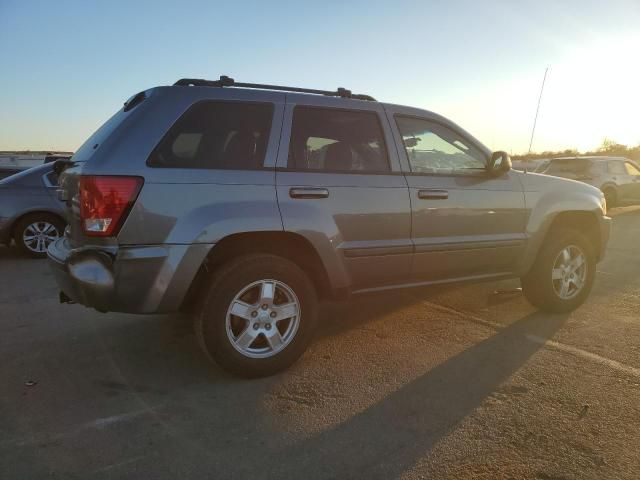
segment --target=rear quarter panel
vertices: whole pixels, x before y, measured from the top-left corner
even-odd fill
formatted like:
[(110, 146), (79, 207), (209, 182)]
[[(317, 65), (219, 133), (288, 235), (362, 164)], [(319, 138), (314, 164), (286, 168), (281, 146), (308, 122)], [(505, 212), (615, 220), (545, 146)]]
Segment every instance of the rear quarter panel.
[[(275, 168), (285, 95), (278, 93), (204, 87), (159, 87), (149, 91), (148, 98), (131, 112), (137, 114), (116, 128), (80, 170), (82, 174), (106, 175), (131, 175), (144, 177), (144, 184), (137, 200), (116, 239), (120, 245), (213, 244), (230, 234), (240, 232), (282, 230), (275, 189)], [(216, 170), (148, 167), (146, 160), (165, 134), (187, 109), (197, 102), (204, 100), (231, 100), (267, 102), (274, 104), (274, 113), (264, 168), (257, 170)]]

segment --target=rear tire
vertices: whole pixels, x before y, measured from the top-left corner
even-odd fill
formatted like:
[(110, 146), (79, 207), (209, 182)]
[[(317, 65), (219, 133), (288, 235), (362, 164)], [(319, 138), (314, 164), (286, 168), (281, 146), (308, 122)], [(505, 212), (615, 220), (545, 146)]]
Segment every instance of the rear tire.
[(304, 352), (312, 339), (317, 323), (317, 294), (308, 276), (294, 263), (281, 257), (265, 254), (252, 254), (236, 258), (221, 267), (213, 275), (195, 317), (194, 328), (200, 345), (207, 357), (232, 374), (248, 378), (268, 376), (284, 370), (295, 362)]
[(552, 231), (542, 247), (532, 268), (521, 280), (524, 295), (531, 304), (543, 311), (554, 313), (564, 313), (572, 311), (579, 307), (587, 298), (592, 288), (595, 275), (596, 261), (593, 245), (586, 237), (576, 230), (563, 228)]
[(617, 205), (618, 197), (617, 199), (617, 194), (616, 190), (612, 187), (607, 187), (603, 189), (603, 193), (607, 204), (607, 208), (612, 208)]
[(25, 254), (35, 258), (46, 258), (48, 245), (64, 234), (65, 223), (58, 217), (54, 215), (46, 213), (35, 213), (26, 216), (17, 222), (14, 231), (14, 240), (19, 250)]

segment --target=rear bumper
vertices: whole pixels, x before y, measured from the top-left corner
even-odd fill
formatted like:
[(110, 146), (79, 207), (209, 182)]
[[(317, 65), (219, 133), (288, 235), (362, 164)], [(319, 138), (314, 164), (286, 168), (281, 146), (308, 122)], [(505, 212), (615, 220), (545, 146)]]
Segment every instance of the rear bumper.
[(109, 311), (131, 313), (165, 313), (177, 311), (180, 307), (186, 293), (211, 246), (206, 244), (188, 245), (164, 245), (102, 248), (92, 247), (72, 248), (67, 238), (64, 237), (51, 244), (48, 252), (49, 262), (59, 287), (66, 296), (75, 302), (103, 312)]

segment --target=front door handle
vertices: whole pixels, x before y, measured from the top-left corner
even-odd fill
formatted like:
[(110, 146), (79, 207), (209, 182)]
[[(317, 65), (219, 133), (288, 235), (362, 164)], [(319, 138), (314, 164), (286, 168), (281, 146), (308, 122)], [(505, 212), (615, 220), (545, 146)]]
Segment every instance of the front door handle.
[(316, 199), (327, 198), (329, 197), (329, 193), (328, 189), (324, 188), (298, 187), (294, 187), (289, 190), (289, 194), (291, 198), (298, 199)]
[(418, 191), (418, 198), (420, 199), (437, 200), (441, 200), (448, 199), (448, 191), (444, 190), (427, 189), (423, 189)]

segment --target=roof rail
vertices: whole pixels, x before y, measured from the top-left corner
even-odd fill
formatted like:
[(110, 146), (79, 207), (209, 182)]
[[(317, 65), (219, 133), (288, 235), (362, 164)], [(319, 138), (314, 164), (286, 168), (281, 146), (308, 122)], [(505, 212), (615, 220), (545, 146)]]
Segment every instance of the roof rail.
[(223, 75), (216, 81), (202, 79), (184, 78), (177, 81), (174, 86), (197, 86), (220, 87), (235, 87), (270, 90), (301, 93), (307, 93), (369, 101), (377, 101), (373, 97), (363, 94), (354, 94), (349, 90), (343, 88), (339, 88), (335, 91), (330, 91), (273, 85), (262, 84), (244, 83), (235, 82), (235, 79)]

